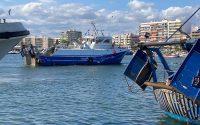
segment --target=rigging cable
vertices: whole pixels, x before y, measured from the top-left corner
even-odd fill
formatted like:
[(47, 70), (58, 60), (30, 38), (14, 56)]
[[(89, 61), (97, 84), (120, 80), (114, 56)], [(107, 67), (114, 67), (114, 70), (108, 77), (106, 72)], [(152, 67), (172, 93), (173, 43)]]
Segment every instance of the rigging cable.
[[(183, 26), (196, 14), (200, 9), (200, 7), (186, 20), (172, 35), (170, 35), (170, 37), (168, 37), (166, 41), (165, 41), (166, 43), (169, 39), (173, 38), (172, 37), (173, 36), (179, 31), (180, 31)], [(159, 46), (159, 50), (161, 47), (163, 46)]]
[(141, 90), (139, 89), (135, 92), (132, 91), (132, 88), (134, 84), (135, 83), (129, 84), (127, 79), (125, 75), (124, 78), (124, 79), (127, 85), (129, 93), (130, 92), (136, 94)]

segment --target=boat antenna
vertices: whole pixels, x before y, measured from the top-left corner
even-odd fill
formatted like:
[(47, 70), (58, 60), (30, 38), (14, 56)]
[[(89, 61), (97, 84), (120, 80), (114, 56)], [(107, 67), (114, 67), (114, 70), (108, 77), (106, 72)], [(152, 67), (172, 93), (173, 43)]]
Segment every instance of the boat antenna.
[(90, 35), (89, 31), (90, 32), (89, 28), (86, 33), (83, 35), (87, 36), (85, 35)]
[(98, 32), (94, 22), (92, 20), (91, 24), (93, 27), (95, 38), (98, 34)]
[(8, 11), (9, 17), (11, 14), (11, 9), (9, 9)]
[(200, 10), (200, 6), (186, 21), (175, 31), (171, 36), (170, 34), (170, 38), (169, 36), (166, 41), (164, 42), (166, 42), (170, 39), (179, 31), (181, 31), (181, 29), (194, 15)]
[(105, 30), (100, 30), (102, 35), (103, 37), (104, 35), (103, 31)]

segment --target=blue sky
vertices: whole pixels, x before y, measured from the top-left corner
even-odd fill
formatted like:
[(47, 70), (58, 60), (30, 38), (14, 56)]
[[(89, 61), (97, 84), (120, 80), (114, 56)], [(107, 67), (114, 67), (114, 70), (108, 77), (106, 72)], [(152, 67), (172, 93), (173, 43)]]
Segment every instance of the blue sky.
[[(127, 3), (132, 0), (56, 0), (57, 2), (61, 4), (70, 3), (81, 3), (87, 5), (91, 5), (100, 9), (100, 8), (104, 8), (112, 10), (127, 10)], [(154, 3), (156, 7), (156, 8), (161, 10), (172, 6), (177, 6), (181, 7), (188, 6), (193, 6), (200, 5), (200, 0), (141, 0), (148, 3)], [(1, 5), (6, 6), (21, 4), (25, 4), (27, 3), (37, 1), (35, 0), (1, 0), (0, 3)]]
[[(95, 7), (102, 8), (106, 8), (111, 10), (118, 9), (126, 10), (127, 8), (127, 3), (131, 0), (56, 0), (57, 2), (61, 4), (68, 3), (82, 3), (88, 5), (94, 5)], [(162, 9), (167, 8), (171, 6), (178, 6), (182, 7), (187, 6), (195, 6), (199, 4), (200, 0), (142, 0), (145, 2), (151, 2), (155, 4), (157, 8), (161, 10)], [(36, 0), (1, 0), (0, 2), (1, 6), (7, 6), (21, 4), (25, 4), (30, 2), (34, 2)]]
[[(139, 24), (142, 22), (153, 21), (157, 21), (161, 20), (165, 18), (170, 19), (177, 19), (184, 20), (196, 10), (200, 5), (200, 0), (0, 0), (0, 17), (7, 17), (11, 21), (20, 21), (31, 31), (32, 35), (36, 35), (59, 36), (60, 32), (65, 31), (69, 29), (73, 29), (80, 30), (84, 32), (90, 27), (90, 22), (95, 21), (98, 27), (104, 30), (108, 34), (124, 33), (129, 32), (137, 33)], [(200, 15), (199, 12), (192, 21), (194, 25), (199, 25)], [(7, 11), (11, 8), (12, 10), (11, 16), (8, 16)]]

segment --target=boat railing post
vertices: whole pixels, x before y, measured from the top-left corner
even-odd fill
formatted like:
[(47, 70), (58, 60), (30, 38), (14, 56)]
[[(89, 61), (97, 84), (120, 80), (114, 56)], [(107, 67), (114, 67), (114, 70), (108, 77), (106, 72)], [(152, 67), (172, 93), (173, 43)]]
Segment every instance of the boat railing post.
[(167, 73), (169, 77), (170, 76), (174, 73), (170, 68), (167, 62), (163, 56), (159, 48), (154, 48), (153, 51), (156, 52), (157, 56), (158, 54), (158, 57), (163, 65), (165, 70), (166, 70)]

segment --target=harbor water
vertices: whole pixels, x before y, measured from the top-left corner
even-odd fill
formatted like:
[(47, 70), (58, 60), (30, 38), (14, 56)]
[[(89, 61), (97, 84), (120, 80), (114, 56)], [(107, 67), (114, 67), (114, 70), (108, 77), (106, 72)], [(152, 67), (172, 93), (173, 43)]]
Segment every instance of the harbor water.
[[(19, 55), (7, 55), (0, 63), (0, 124), (7, 125), (17, 124), (21, 125), (25, 124), (32, 125), (44, 125), (49, 124), (54, 125), (178, 125), (187, 124), (175, 120), (165, 116), (155, 99), (151, 89), (143, 93), (135, 84), (132, 89), (132, 92), (128, 91), (126, 82), (123, 73), (131, 59), (131, 56), (126, 56), (121, 65), (99, 66), (64, 66), (42, 67), (26, 67), (23, 63), (23, 58)], [(180, 65), (182, 58), (172, 58), (170, 61), (170, 65), (176, 68)], [(165, 76), (162, 72), (159, 74)], [(132, 84), (130, 80), (128, 84)]]

